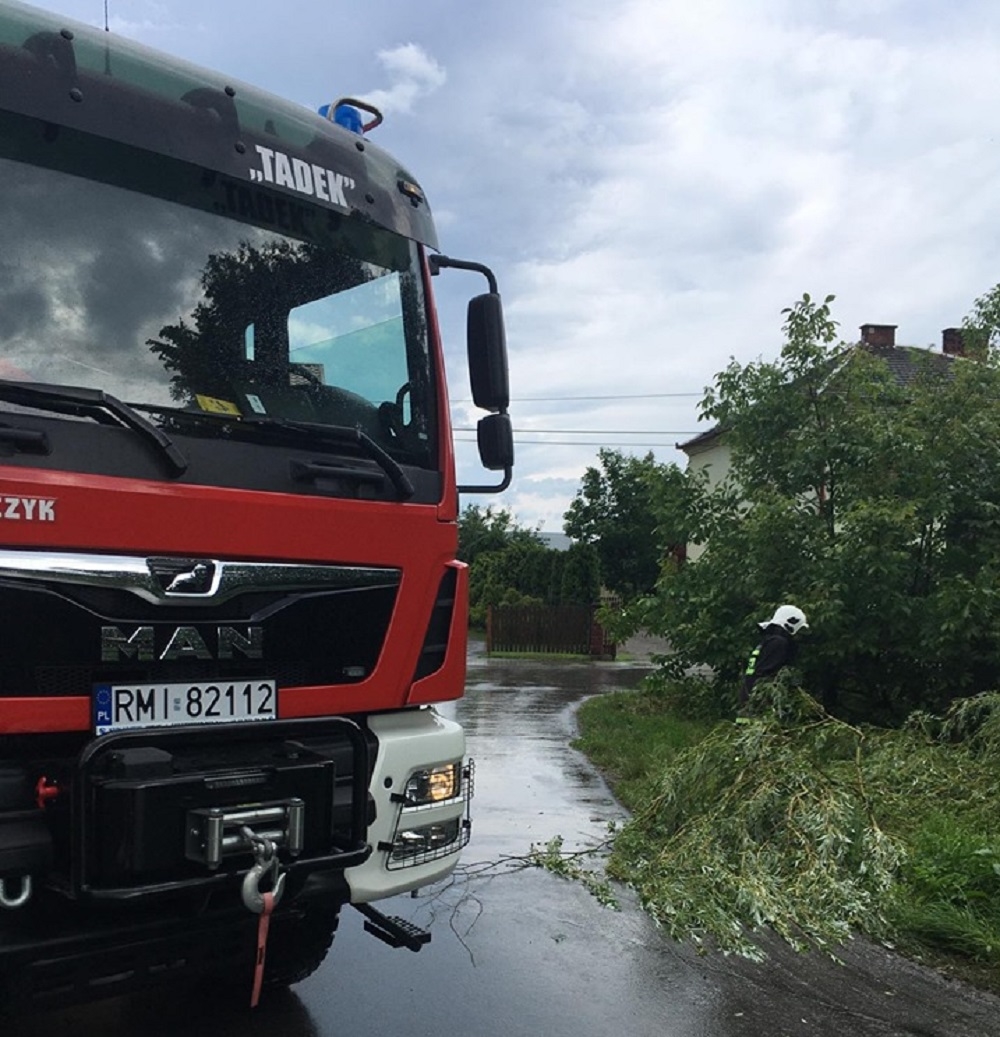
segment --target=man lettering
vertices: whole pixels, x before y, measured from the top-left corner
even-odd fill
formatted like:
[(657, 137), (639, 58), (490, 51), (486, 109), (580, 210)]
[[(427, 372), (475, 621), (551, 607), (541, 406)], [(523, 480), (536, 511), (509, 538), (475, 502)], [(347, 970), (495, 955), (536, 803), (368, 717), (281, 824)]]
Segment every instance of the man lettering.
[(207, 660), (213, 658), (199, 632), (194, 627), (188, 626), (177, 627), (166, 647), (160, 654), (160, 660), (166, 660), (184, 658)]
[(136, 659), (140, 661), (151, 661), (154, 657), (154, 628), (150, 626), (139, 627), (127, 638), (117, 626), (104, 626), (101, 630), (101, 659), (105, 662), (115, 662), (122, 658)]

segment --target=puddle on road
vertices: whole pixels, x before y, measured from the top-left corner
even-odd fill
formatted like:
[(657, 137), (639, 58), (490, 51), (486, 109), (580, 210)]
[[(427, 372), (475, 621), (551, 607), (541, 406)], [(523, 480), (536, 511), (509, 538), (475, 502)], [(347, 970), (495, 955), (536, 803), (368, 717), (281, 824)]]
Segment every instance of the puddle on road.
[(543, 662), (532, 660), (493, 660), (480, 657), (470, 666), (465, 697), (446, 710), (465, 727), (470, 755), (476, 759), (476, 796), (473, 806), (474, 828), (466, 859), (528, 853), (531, 847), (561, 835), (568, 850), (597, 845), (606, 837), (609, 821), (621, 819), (625, 814), (600, 776), (570, 743), (576, 734), (575, 710), (584, 699), (608, 690), (635, 688), (650, 668), (628, 664)]
[(536, 692), (557, 692), (561, 689), (556, 686), (537, 685), (523, 682), (503, 684), (485, 681), (466, 683), (466, 695), (473, 693), (501, 693), (505, 692), (529, 690)]

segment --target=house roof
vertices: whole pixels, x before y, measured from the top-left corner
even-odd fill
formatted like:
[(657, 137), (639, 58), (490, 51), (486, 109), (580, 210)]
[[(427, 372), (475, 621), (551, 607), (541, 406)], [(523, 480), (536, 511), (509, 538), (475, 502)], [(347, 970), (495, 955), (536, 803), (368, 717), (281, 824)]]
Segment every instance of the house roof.
[(908, 346), (874, 347), (859, 344), (856, 348), (865, 349), (872, 354), (885, 360), (890, 373), (899, 386), (905, 386), (911, 383), (921, 374), (927, 372), (942, 375), (950, 375), (952, 365), (958, 358), (952, 355), (936, 352), (923, 348)]
[(722, 435), (725, 430), (721, 425), (717, 425), (684, 442), (675, 444), (676, 448), (684, 451), (688, 453), (710, 443)]
[[(861, 341), (853, 346), (857, 350), (864, 350), (884, 360), (893, 379), (900, 386), (905, 386), (916, 380), (919, 375), (928, 372), (951, 377), (953, 363), (961, 357), (953, 354), (933, 351), (927, 348)], [(716, 425), (687, 441), (675, 444), (676, 448), (690, 455), (709, 445), (723, 435), (726, 430), (722, 425)], [(862, 329), (864, 335), (869, 327), (881, 328), (890, 326), (877, 326), (865, 325)]]

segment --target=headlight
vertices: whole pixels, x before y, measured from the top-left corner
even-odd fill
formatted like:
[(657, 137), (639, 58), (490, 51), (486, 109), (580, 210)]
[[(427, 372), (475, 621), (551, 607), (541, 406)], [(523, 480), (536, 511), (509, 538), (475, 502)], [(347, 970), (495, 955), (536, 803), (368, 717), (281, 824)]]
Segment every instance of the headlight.
[(431, 767), (414, 772), (405, 784), (403, 793), (393, 793), (389, 799), (401, 806), (392, 841), (379, 841), (377, 848), (388, 853), (385, 867), (392, 869), (416, 866), (458, 853), (469, 841), (471, 830), (470, 806), (474, 788), (474, 762), (470, 759)]
[(461, 767), (459, 761), (448, 764), (415, 772), (407, 781), (404, 792), (404, 801), (407, 806), (419, 806), (438, 803), (457, 798), (461, 793)]

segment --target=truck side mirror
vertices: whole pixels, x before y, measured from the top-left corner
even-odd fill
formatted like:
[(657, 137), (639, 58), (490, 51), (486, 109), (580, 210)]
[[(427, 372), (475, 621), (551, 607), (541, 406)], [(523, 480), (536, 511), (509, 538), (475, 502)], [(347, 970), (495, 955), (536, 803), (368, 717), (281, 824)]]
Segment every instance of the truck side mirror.
[(488, 279), (489, 292), (470, 299), (467, 314), (467, 353), (473, 399), (477, 407), (492, 412), (477, 422), (477, 437), (480, 459), (485, 469), (504, 472), (503, 481), (494, 485), (458, 485), (458, 493), (493, 493), (502, 491), (510, 484), (514, 457), (513, 430), (507, 410), (509, 405), (509, 380), (505, 330), (501, 303), (495, 276), (489, 268), (481, 264), (431, 253), (427, 258), (430, 273), (435, 276), (443, 268), (455, 268), (479, 272)]
[(471, 389), (476, 406), (492, 412), (506, 411), (509, 405), (509, 378), (504, 321), (500, 297), (495, 291), (471, 298), (468, 306), (467, 327), (467, 344)]
[(513, 467), (514, 459), (514, 447), (512, 426), (508, 413), (486, 415), (477, 423), (477, 438), (480, 457), (484, 468), (493, 471), (506, 471)]

